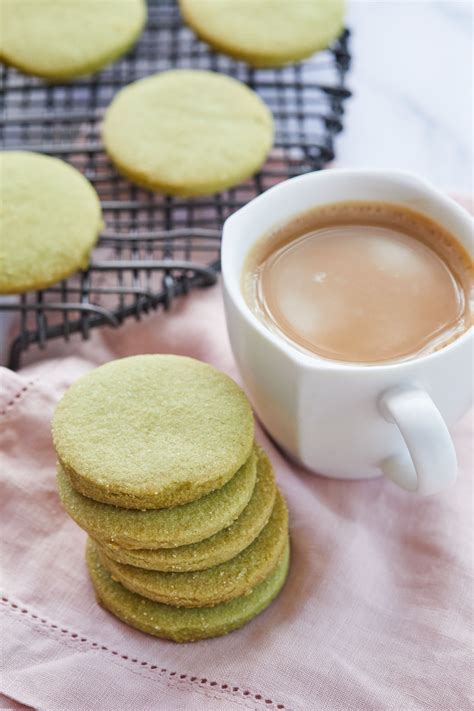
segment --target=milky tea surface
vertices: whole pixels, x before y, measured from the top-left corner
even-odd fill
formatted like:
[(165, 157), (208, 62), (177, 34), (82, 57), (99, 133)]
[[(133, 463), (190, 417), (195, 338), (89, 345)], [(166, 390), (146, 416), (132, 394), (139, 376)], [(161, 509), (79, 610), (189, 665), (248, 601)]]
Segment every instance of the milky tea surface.
[(242, 288), (249, 307), (271, 330), (278, 333), (297, 347), (313, 355), (335, 360), (366, 364), (404, 360), (442, 348), (467, 330), (471, 324), (472, 261), (466, 251), (447, 230), (421, 214), (400, 205), (376, 202), (342, 202), (312, 209), (265, 235), (251, 250), (247, 257), (242, 274)]

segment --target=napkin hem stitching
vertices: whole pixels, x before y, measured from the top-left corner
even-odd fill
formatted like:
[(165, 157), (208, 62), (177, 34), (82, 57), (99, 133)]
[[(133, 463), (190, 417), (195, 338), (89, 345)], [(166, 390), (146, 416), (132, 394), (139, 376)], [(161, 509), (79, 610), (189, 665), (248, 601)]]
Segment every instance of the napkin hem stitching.
[(35, 385), (37, 381), (33, 380), (29, 381), (21, 388), (15, 394), (5, 406), (0, 411), (0, 416), (4, 416), (6, 417), (9, 413), (18, 403), (23, 397), (28, 390)]
[[(178, 682), (172, 686), (179, 689), (179, 682), (181, 682), (192, 688), (193, 692), (215, 699), (223, 698), (243, 708), (252, 709), (245, 701), (249, 700), (253, 704), (257, 703), (261, 708), (274, 709), (281, 711), (290, 711), (290, 707), (276, 702), (260, 693), (254, 693), (246, 689), (242, 691), (239, 687), (229, 684), (210, 681), (206, 678), (187, 674), (179, 674), (154, 664), (145, 661), (141, 661), (129, 655), (121, 654), (117, 651), (93, 641), (88, 638), (59, 625), (50, 622), (45, 618), (30, 611), (26, 606), (14, 602), (4, 594), (0, 599), (4, 608), (10, 612), (28, 616), (30, 622), (36, 625), (43, 625), (49, 636), (56, 635), (66, 635), (75, 642), (88, 643), (93, 650), (105, 651), (119, 659), (136, 664), (143, 668), (147, 668), (165, 676), (168, 685), (173, 680)], [(151, 680), (156, 678), (128, 667), (130, 672)], [(61, 643), (70, 648), (73, 646), (63, 639)], [(205, 689), (206, 684), (211, 688)], [(215, 694), (208, 694), (211, 690)]]

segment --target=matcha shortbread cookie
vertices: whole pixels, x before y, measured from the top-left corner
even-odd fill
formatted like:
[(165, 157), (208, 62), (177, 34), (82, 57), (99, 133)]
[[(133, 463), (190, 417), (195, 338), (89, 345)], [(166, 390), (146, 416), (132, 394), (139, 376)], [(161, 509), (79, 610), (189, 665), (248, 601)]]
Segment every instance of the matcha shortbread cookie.
[(343, 28), (344, 0), (178, 0), (183, 18), (199, 37), (220, 51), (238, 59), (242, 59), (257, 67), (276, 66), (301, 60), (326, 47), (337, 37)]
[[(156, 550), (128, 550), (115, 543), (106, 543), (99, 538), (99, 542), (109, 558), (122, 563), (151, 570), (183, 572), (206, 569), (220, 564), (236, 556), (254, 541), (268, 521), (275, 501), (276, 487), (272, 466), (265, 452), (258, 448), (257, 480), (251, 499), (241, 514), (232, 525), (205, 539), (190, 545), (182, 545), (177, 548), (160, 548)], [(180, 508), (196, 508), (201, 519), (208, 517), (199, 506), (199, 502), (214, 497), (216, 508), (221, 512), (219, 493), (232, 485), (235, 477), (224, 487), (198, 501), (170, 511), (176, 511)], [(177, 533), (189, 526), (196, 528), (196, 522), (191, 519), (190, 524), (182, 524), (175, 534), (175, 541)], [(106, 506), (108, 505), (91, 502), (97, 506)], [(156, 512), (158, 516), (167, 509)], [(212, 512), (214, 504), (207, 509)], [(144, 512), (145, 517), (151, 512)], [(128, 524), (124, 524), (125, 530)], [(133, 514), (138, 512), (127, 512)]]
[[(138, 549), (137, 555), (147, 557), (144, 549), (155, 548), (184, 547), (212, 536), (235, 520), (246, 506), (253, 492), (256, 479), (256, 456), (253, 452), (248, 460), (224, 486), (192, 502), (174, 507), (155, 510), (146, 510), (126, 509), (95, 501), (82, 495), (73, 488), (67, 475), (59, 463), (57, 476), (59, 495), (66, 511), (77, 524), (103, 545), (113, 544), (110, 553), (111, 557), (118, 557), (112, 552), (116, 549), (125, 557), (132, 554), (131, 549)], [(166, 553), (161, 549), (161, 554), (166, 558)]]
[(144, 632), (163, 638), (181, 642), (187, 642), (224, 635), (240, 627), (264, 610), (277, 595), (283, 586), (287, 575), (289, 563), (289, 547), (287, 543), (275, 567), (268, 576), (248, 594), (213, 607), (195, 608), (179, 608), (155, 602), (129, 591), (113, 579), (100, 563), (94, 544), (89, 540), (86, 556), (89, 572), (98, 602), (107, 610), (127, 624)]
[(205, 363), (187, 357), (168, 355), (140, 355), (113, 361), (96, 369), (79, 379), (66, 393), (57, 407), (53, 420), (53, 440), (61, 465), (69, 476), (74, 488), (88, 498), (126, 508), (154, 509), (180, 505), (194, 500), (224, 485), (249, 458), (252, 450), (254, 429), (252, 412), (246, 396), (233, 380)]
[(186, 197), (211, 194), (237, 184), (254, 174), (264, 162), (273, 142), (273, 125), (270, 111), (256, 93), (237, 80), (214, 72), (197, 70), (170, 70), (132, 83), (118, 93), (107, 110), (103, 126), (103, 137), (106, 150), (119, 171), (132, 181), (146, 188)]
[(45, 288), (87, 266), (90, 253), (97, 240), (102, 227), (101, 206), (95, 190), (85, 177), (74, 168), (61, 160), (36, 153), (11, 151), (0, 153), (0, 293), (5, 294), (21, 293), (29, 290)]
[(109, 571), (112, 577), (128, 589), (155, 601), (179, 607), (205, 607), (218, 604), (246, 594), (267, 577), (275, 566), (282, 552), (288, 537), (288, 517), (286, 505), (281, 494), (277, 492), (274, 508), (268, 522), (254, 542), (234, 558), (222, 564), (205, 570), (189, 572), (161, 572), (146, 570), (113, 561), (100, 546), (96, 544), (97, 550), (101, 564)]
[(0, 0), (0, 59), (29, 74), (54, 80), (67, 79), (95, 72), (121, 55), (135, 42), (144, 26), (147, 12), (145, 0), (117, 0), (111, 3), (100, 0)]

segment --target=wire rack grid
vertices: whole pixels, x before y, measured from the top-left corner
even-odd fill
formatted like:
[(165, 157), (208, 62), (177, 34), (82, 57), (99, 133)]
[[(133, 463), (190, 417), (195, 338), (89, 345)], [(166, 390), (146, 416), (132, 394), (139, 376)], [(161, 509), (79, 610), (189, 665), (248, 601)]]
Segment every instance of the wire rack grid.
[[(218, 273), (221, 228), (226, 217), (260, 193), (283, 179), (321, 168), (334, 158), (334, 138), (343, 128), (344, 101), (351, 95), (345, 82), (350, 63), (347, 29), (330, 48), (308, 61), (284, 68), (259, 70), (216, 53), (199, 40), (182, 22), (174, 0), (149, 0), (147, 25), (136, 47), (122, 59), (95, 75), (67, 84), (49, 84), (6, 67), (1, 67), (0, 144), (3, 149), (32, 150), (60, 157), (75, 166), (94, 184), (102, 203), (105, 226), (88, 269), (45, 290), (27, 293), (19, 297), (0, 297), (0, 310), (19, 313), (9, 351), (9, 366), (16, 370), (22, 355), (33, 343), (43, 349), (49, 339), (61, 337), (67, 340), (75, 333), (87, 339), (92, 328), (105, 324), (116, 327), (129, 317), (137, 318), (160, 307), (168, 309), (174, 299), (194, 288), (214, 284)], [(236, 187), (208, 198), (182, 199), (146, 192), (119, 176), (104, 153), (100, 136), (100, 125), (106, 107), (120, 87), (145, 76), (168, 69), (188, 67), (213, 70), (233, 76), (257, 91), (272, 111), (275, 123), (275, 145), (266, 163), (255, 177)], [(14, 245), (14, 234), (8, 240)]]

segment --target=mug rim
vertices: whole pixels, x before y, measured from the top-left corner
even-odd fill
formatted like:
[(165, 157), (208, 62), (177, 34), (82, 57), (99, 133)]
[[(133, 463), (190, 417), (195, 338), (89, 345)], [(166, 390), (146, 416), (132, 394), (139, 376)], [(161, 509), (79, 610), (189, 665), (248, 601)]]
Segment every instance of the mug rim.
[[(335, 168), (327, 170), (315, 171), (294, 177), (278, 183), (259, 195), (228, 217), (225, 221), (223, 227), (221, 253), (221, 270), (224, 290), (247, 323), (299, 366), (308, 368), (362, 372), (383, 372), (395, 369), (407, 369), (418, 363), (431, 362), (468, 344), (474, 337), (474, 328), (472, 324), (463, 334), (438, 350), (399, 361), (367, 363), (361, 363), (331, 359), (307, 353), (290, 343), (283, 337), (267, 328), (251, 310), (244, 298), (240, 285), (242, 266), (237, 276), (237, 283), (232, 281), (232, 262), (227, 245), (233, 238), (229, 236), (229, 230), (250, 208), (255, 209), (255, 203), (264, 203), (270, 193), (285, 192), (289, 183), (318, 181), (337, 174), (343, 177), (353, 177), (359, 180), (366, 178), (379, 178), (385, 181), (394, 180), (405, 185), (411, 183), (422, 189), (459, 219), (469, 223), (472, 236), (474, 221), (470, 214), (448, 195), (441, 192), (428, 181), (414, 173), (400, 170), (388, 171), (377, 169)], [(247, 253), (259, 238), (258, 236), (247, 249)], [(269, 223), (267, 230), (271, 228), (273, 223)]]

